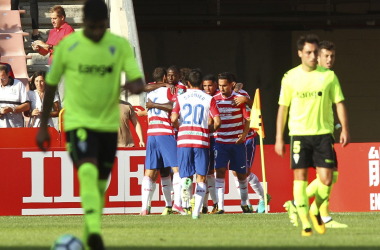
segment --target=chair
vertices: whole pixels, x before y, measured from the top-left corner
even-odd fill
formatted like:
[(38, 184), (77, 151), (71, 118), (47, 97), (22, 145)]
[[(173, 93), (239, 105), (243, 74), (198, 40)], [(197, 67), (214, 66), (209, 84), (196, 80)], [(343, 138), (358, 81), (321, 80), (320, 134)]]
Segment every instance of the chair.
[(1, 62), (10, 64), (12, 67), (13, 72), (15, 76), (15, 78), (23, 82), (27, 89), (28, 92), (29, 88), (29, 83), (28, 85), (29, 78), (27, 72), (26, 56), (19, 55), (17, 56), (2, 56), (1, 58)]
[(21, 25), (20, 12), (18, 11), (4, 10), (0, 10), (0, 33), (20, 33), (24, 35), (24, 36), (28, 36), (30, 34), (26, 32), (23, 32)]
[(11, 10), (11, 0), (0, 0), (0, 10)]
[(1, 56), (16, 56), (14, 55), (26, 56), (24, 47), (23, 36), (21, 33), (0, 33), (0, 50)]

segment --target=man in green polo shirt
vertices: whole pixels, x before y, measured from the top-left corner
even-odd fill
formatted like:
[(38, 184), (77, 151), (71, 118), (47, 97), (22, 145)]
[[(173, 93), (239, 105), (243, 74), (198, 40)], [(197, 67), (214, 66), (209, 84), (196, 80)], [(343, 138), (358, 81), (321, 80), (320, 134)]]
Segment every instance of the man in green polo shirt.
[(108, 10), (103, 0), (88, 0), (84, 6), (84, 29), (68, 36), (62, 40), (55, 50), (55, 55), (49, 72), (46, 78), (46, 92), (43, 107), (41, 126), (37, 136), (37, 143), (42, 150), (46, 150), (45, 142), (51, 142), (47, 129), (47, 123), (57, 85), (62, 75), (65, 75), (65, 105), (64, 124), (67, 140), (66, 147), (78, 171), (78, 177), (80, 184), (80, 193), (85, 220), (84, 231), (84, 243), (92, 249), (104, 249), (100, 228), (100, 223), (104, 200), (104, 195), (108, 177), (112, 169), (115, 157), (119, 124), (119, 104), (121, 71), (126, 73), (127, 81), (124, 88), (134, 94), (142, 93), (144, 86), (142, 75), (134, 58), (134, 54), (128, 41), (107, 31), (108, 23)]
[[(333, 71), (317, 65), (319, 39), (314, 34), (298, 38), (297, 45), (298, 53), (302, 63), (285, 74), (282, 81), (277, 120), (277, 128), (275, 150), (277, 154), (283, 157), (285, 152), (283, 133), (289, 110), (289, 134), (291, 138), (291, 167), (294, 173), (294, 180), (293, 193), (298, 215), (301, 220), (303, 228), (302, 235), (307, 236), (312, 235), (311, 225), (307, 217), (309, 212), (315, 230), (321, 234), (325, 234), (325, 226), (319, 214), (319, 208), (322, 203), (329, 198), (333, 177), (333, 172), (336, 162), (333, 146), (333, 128), (331, 124), (331, 116), (332, 103), (336, 104), (338, 117), (342, 126), (340, 141), (343, 147), (349, 143), (350, 139), (346, 111), (343, 101), (344, 97), (338, 80)], [(319, 177), (318, 187), (315, 194), (315, 199), (310, 208), (306, 191), (309, 167), (315, 167)]]

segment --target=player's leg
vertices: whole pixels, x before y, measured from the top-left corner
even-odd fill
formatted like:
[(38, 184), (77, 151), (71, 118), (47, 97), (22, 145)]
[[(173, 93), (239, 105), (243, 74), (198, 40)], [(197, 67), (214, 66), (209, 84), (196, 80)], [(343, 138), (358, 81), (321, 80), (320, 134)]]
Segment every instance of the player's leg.
[(148, 215), (149, 205), (149, 199), (151, 194), (153, 190), (153, 185), (156, 185), (157, 173), (159, 169), (163, 167), (163, 161), (162, 156), (160, 151), (160, 147), (159, 143), (157, 139), (160, 136), (148, 136), (146, 154), (145, 167), (145, 171), (141, 187), (142, 200), (142, 204), (141, 211), (140, 215), (145, 216), (143, 215)]
[(194, 155), (193, 148), (187, 147), (179, 147), (177, 150), (178, 158), (179, 172), (180, 178), (181, 176), (182, 196), (182, 207), (184, 211), (188, 213), (190, 204), (190, 195), (191, 189), (189, 188), (193, 185), (192, 178), (192, 177), (195, 173), (194, 159)]
[(155, 170), (155, 174), (152, 179), (153, 183), (152, 181), (152, 190), (149, 195), (148, 204), (148, 214), (152, 213), (151, 212), (151, 204), (153, 197), (154, 194), (157, 186), (157, 183), (156, 183), (159, 173), (158, 169), (156, 172)]
[(238, 180), (239, 191), (241, 199), (241, 206), (244, 214), (245, 213), (251, 213), (251, 211), (248, 206), (247, 202), (248, 198), (248, 191), (247, 172), (246, 163), (247, 165), (246, 158), (246, 151), (245, 144), (239, 144), (231, 146), (230, 153), (230, 164), (229, 169), (234, 171), (236, 172), (236, 176)]
[(210, 159), (209, 170), (207, 174), (207, 189), (210, 196), (213, 202), (213, 208), (211, 212), (209, 213), (213, 213), (217, 212), (218, 209), (217, 204), (217, 199), (215, 189), (215, 138), (210, 138)]
[(218, 207), (218, 211), (213, 214), (223, 214), (224, 212), (224, 204), (225, 182), (225, 176), (230, 158), (228, 151), (228, 144), (223, 144), (216, 142), (215, 145), (215, 162), (216, 176), (215, 185), (217, 200)]
[(209, 149), (207, 148), (195, 148), (193, 149), (194, 153), (194, 165), (197, 176), (196, 179), (197, 184), (196, 185), (195, 195), (194, 193), (195, 201), (194, 208), (192, 212), (192, 218), (194, 219), (198, 219), (199, 217), (200, 212), (202, 204), (202, 202), (206, 193), (207, 187), (205, 181), (206, 183), (206, 175), (208, 170), (209, 156)]
[(164, 168), (160, 170), (161, 178), (161, 187), (165, 202), (165, 208), (162, 214), (163, 215), (167, 215), (172, 214), (172, 205), (171, 192), (172, 182), (170, 174), (171, 173), (171, 169), (170, 167), (168, 168)]
[(336, 163), (335, 156), (333, 148), (333, 139), (331, 135), (327, 134), (328, 135), (318, 135), (312, 137), (313, 141), (312, 141), (314, 150), (313, 151), (313, 158), (314, 166), (317, 166), (316, 169), (319, 178), (318, 179), (319, 181), (317, 190), (315, 194), (315, 199), (310, 208), (310, 216), (313, 222), (314, 228), (321, 234), (325, 233), (325, 227), (324, 223), (321, 218), (320, 214), (319, 209), (321, 205), (324, 201), (329, 199), (330, 194), (332, 185), (334, 168), (336, 167)]
[(297, 213), (301, 221), (303, 229), (301, 234), (304, 236), (308, 236), (312, 235), (311, 225), (308, 218), (309, 206), (309, 201), (306, 192), (308, 171), (308, 167), (312, 165), (312, 157), (309, 143), (304, 136), (293, 136), (291, 139), (291, 167), (293, 170), (294, 177), (293, 188), (293, 194), (296, 205)]

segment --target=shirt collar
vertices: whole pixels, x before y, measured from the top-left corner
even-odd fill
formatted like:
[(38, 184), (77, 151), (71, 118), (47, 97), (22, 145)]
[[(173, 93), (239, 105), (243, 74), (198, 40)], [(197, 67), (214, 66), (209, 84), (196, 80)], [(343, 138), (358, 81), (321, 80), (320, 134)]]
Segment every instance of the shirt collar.
[(68, 25), (66, 21), (60, 28), (53, 28), (58, 32), (62, 29), (63, 29)]

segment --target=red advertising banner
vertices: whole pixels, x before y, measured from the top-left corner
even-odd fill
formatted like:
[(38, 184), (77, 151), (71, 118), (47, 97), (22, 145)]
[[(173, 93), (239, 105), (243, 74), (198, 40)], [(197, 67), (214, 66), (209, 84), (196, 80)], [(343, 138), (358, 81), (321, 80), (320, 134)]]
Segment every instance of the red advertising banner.
[[(47, 152), (42, 152), (35, 148), (21, 148), (5, 149), (1, 148), (0, 155), (2, 162), (1, 166), (0, 199), (0, 215), (35, 215), (82, 214), (79, 193), (79, 184), (70, 158), (64, 148), (53, 148)], [(339, 165), (339, 180), (334, 186), (330, 202), (331, 211), (339, 212), (356, 211), (380, 211), (379, 162), (380, 143), (359, 143), (350, 145), (343, 149), (338, 145), (336, 147)], [(105, 214), (122, 214), (139, 213), (141, 209), (141, 185), (144, 173), (145, 155), (145, 149), (119, 148), (114, 167), (110, 178), (106, 196)], [(269, 207), (269, 212), (284, 212), (282, 205), (287, 200), (292, 199), (293, 174), (290, 168), (289, 152), (284, 159), (275, 154), (273, 145), (265, 145), (265, 162), (268, 185), (268, 191), (272, 197)], [(227, 212), (241, 212), (240, 201), (232, 175), (227, 175), (226, 180), (226, 188), (225, 203)], [(152, 213), (162, 213), (164, 206), (160, 185), (160, 180), (158, 180), (152, 203)], [(261, 179), (260, 152), (257, 146), (256, 158), (251, 170)], [(258, 204), (258, 196), (250, 189), (249, 196), (253, 205)], [(310, 181), (315, 177), (315, 171), (310, 169)], [(355, 196), (355, 206), (351, 201)], [(210, 207), (213, 201), (208, 201)]]

